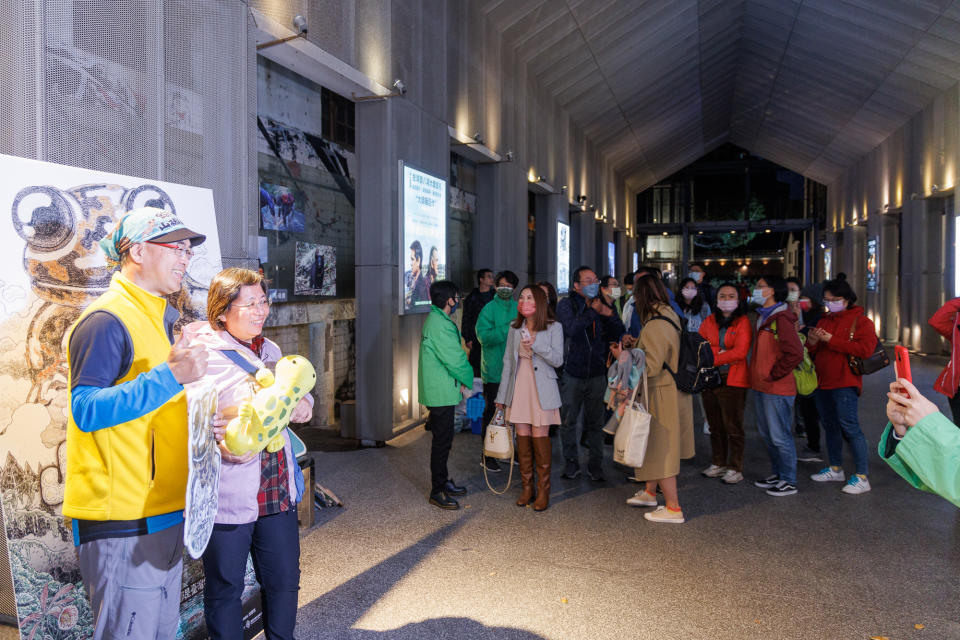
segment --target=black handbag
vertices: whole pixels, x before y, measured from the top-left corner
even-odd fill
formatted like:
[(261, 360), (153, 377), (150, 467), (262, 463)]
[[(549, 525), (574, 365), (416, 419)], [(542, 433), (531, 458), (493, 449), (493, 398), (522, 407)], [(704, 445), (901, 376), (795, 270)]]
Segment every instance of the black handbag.
[[(874, 373), (890, 365), (890, 358), (878, 338), (876, 347), (872, 355), (866, 358), (862, 358), (852, 355), (848, 355), (848, 363), (852, 372), (856, 375), (862, 376)], [(850, 327), (849, 340), (853, 341), (856, 323), (856, 318)]]

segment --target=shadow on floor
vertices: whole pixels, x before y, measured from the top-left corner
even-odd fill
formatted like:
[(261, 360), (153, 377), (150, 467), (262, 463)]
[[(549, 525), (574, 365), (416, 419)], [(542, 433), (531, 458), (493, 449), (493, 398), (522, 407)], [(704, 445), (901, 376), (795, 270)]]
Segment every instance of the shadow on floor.
[(302, 638), (328, 638), (421, 640), (429, 638), (453, 638), (525, 640), (543, 640), (542, 636), (520, 629), (505, 627), (489, 627), (475, 620), (460, 617), (436, 618), (408, 624), (395, 629), (377, 631), (351, 628), (360, 618), (426, 557), (469, 520), (471, 516), (466, 515), (456, 521), (433, 532), (301, 608), (298, 613), (298, 636)]

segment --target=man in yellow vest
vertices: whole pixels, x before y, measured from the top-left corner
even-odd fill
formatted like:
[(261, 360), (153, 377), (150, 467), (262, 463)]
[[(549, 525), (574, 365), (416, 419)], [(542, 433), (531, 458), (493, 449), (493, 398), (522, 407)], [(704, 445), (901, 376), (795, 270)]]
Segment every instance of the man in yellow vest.
[(183, 385), (201, 378), (207, 370), (203, 346), (173, 341), (173, 327), (180, 314), (161, 296), (179, 291), (194, 249), (206, 237), (187, 228), (173, 213), (150, 207), (130, 211), (100, 244), (109, 262), (120, 264), (107, 290), (83, 312), (69, 335), (68, 351), (71, 412), (67, 427), (67, 468), (63, 514), (70, 517), (81, 570), (95, 617), (95, 638), (175, 638), (178, 626), (182, 571), (183, 519), (187, 473), (187, 408)]

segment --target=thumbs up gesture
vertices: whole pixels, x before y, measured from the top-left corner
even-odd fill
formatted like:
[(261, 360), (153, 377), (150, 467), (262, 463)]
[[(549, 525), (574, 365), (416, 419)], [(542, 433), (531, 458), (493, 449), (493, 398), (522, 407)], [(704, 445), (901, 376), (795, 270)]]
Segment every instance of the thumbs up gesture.
[(172, 347), (167, 360), (168, 365), (175, 379), (182, 385), (198, 380), (205, 375), (207, 368), (207, 356), (204, 346), (199, 344), (193, 345), (189, 344), (189, 339), (182, 333)]

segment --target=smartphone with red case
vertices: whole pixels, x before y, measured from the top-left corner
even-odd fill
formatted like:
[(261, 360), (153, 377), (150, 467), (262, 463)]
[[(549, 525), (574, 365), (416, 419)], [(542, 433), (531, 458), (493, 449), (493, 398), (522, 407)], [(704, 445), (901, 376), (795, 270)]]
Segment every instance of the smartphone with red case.
[[(912, 383), (912, 376), (910, 366), (908, 350), (904, 346), (897, 345), (895, 348), (895, 374), (898, 379), (905, 379)], [(903, 393), (909, 397), (904, 388)]]

